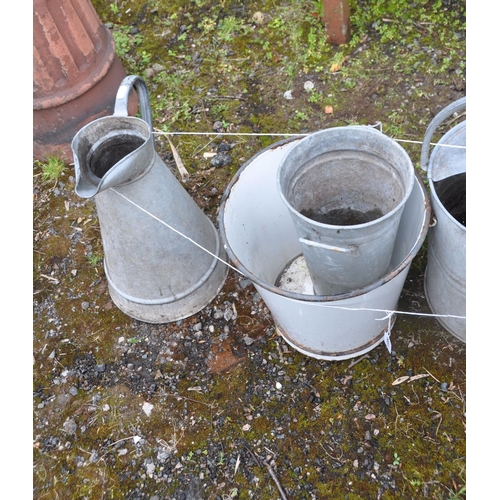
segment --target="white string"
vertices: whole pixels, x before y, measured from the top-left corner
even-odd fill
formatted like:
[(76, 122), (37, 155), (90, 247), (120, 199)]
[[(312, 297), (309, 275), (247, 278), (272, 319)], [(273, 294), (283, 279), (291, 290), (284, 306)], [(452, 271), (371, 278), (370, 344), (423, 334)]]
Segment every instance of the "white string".
[[(174, 135), (178, 136), (187, 135), (216, 136), (254, 136), (258, 137), (260, 136), (283, 137), (303, 137), (313, 134), (311, 133), (253, 133), (221, 132), (167, 132), (155, 130), (152, 134), (159, 135)], [(456, 148), (462, 149), (466, 149), (466, 146), (441, 143), (434, 143), (430, 142), (429, 144), (433, 146)], [(417, 144), (423, 144), (422, 141), (399, 139), (393, 137), (393, 141)]]
[[(375, 319), (381, 321), (389, 319), (389, 336), (390, 334), (390, 319), (395, 314), (402, 314), (418, 316), (435, 317), (445, 318), (466, 319), (464, 316), (448, 315), (440, 315), (425, 313), (418, 313), (412, 312), (381, 309), (363, 308), (353, 308), (315, 302), (315, 306), (326, 307), (354, 311), (361, 311), (382, 312), (387, 313), (385, 317)], [(247, 276), (238, 269), (211, 252), (207, 249), (154, 215), (111, 187), (111, 190), (142, 211), (170, 229), (179, 235), (183, 237), (242, 276), (246, 278)], [(209, 136), (213, 135), (218, 136), (278, 136), (283, 137), (298, 136), (303, 137), (311, 134), (308, 133), (303, 134), (279, 133), (229, 133), (207, 132), (170, 132), (154, 131), (153, 133), (159, 135), (202, 135)], [(465, 146), (460, 146), (437, 143), (429, 143), (432, 145), (439, 146), (465, 148)], [(394, 139), (395, 141), (422, 144), (422, 141), (417, 141), (398, 139)]]
[[(324, 304), (316, 301), (316, 306), (333, 308), (354, 311), (362, 311), (381, 312), (386, 313), (385, 317), (375, 319), (382, 321), (391, 318), (393, 314), (402, 314), (420, 316), (436, 317), (449, 318), (466, 319), (465, 317), (452, 315), (439, 315), (424, 313), (420, 313), (400, 311), (382, 309), (364, 308), (356, 308), (339, 306), (331, 304)], [(114, 189), (113, 187), (109, 189), (114, 192), (133, 205), (137, 208), (186, 239), (204, 251), (241, 275), (246, 278), (247, 276), (238, 269), (205, 248), (190, 238), (168, 224)]]
[[(362, 311), (379, 312), (384, 313), (387, 315), (380, 318), (376, 318), (376, 320), (381, 321), (391, 318), (393, 314), (403, 314), (417, 316), (436, 317), (445, 318), (466, 319), (466, 316), (450, 315), (440, 315), (428, 313), (416, 312), (409, 312), (403, 311), (382, 309), (372, 308), (360, 308), (348, 307), (340, 306), (332, 304), (328, 304), (317, 302), (314, 306), (339, 309), (351, 311)], [(301, 301), (294, 299), (290, 299), (292, 300)]]
[(189, 241), (210, 255), (234, 270), (243, 276), (246, 276), (240, 271), (231, 265), (227, 262), (211, 252), (186, 235), (171, 226), (151, 213), (128, 198), (124, 195), (120, 193), (113, 188), (109, 189), (114, 192), (139, 209), (176, 233)]

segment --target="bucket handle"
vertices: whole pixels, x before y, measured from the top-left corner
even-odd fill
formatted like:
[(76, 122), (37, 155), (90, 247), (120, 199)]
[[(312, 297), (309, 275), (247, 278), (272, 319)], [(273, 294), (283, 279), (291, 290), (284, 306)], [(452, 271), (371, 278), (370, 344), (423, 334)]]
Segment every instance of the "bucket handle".
[(140, 77), (136, 75), (131, 75), (124, 78), (118, 89), (115, 102), (114, 112), (114, 116), (123, 117), (128, 117), (128, 103), (132, 89), (135, 88), (139, 99), (139, 107), (142, 119), (149, 125), (151, 133), (152, 135), (153, 131), (152, 115), (148, 90), (145, 81)]
[(357, 256), (359, 254), (357, 245), (351, 245), (347, 248), (344, 248), (317, 242), (302, 238), (299, 238), (299, 242), (307, 246), (316, 247), (337, 252), (344, 253), (351, 253), (353, 256)]
[(435, 131), (442, 122), (455, 113), (466, 108), (466, 97), (463, 97), (443, 108), (433, 119), (430, 123), (426, 131), (422, 145), (421, 158), (420, 167), (425, 171), (427, 171), (429, 159), (430, 140)]

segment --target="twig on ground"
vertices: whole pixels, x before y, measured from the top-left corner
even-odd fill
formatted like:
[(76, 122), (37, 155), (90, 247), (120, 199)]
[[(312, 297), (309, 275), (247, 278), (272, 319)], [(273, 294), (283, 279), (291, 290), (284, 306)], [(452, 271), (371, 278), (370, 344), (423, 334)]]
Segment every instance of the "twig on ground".
[(369, 354), (366, 354), (364, 355), (358, 359), (351, 362), (347, 368), (348, 369), (352, 368), (354, 366), (358, 363), (365, 359), (370, 359), (370, 358)]
[(439, 383), (440, 381), (433, 375), (424, 367), (423, 367), (426, 372), (435, 380)]
[(174, 159), (177, 167), (181, 175), (181, 178), (183, 182), (189, 178), (189, 174), (182, 161), (177, 151), (168, 135), (167, 134), (167, 139), (171, 148)]
[(269, 463), (268, 463), (266, 459), (263, 463), (267, 468), (270, 475), (274, 481), (277, 487), (279, 492), (282, 499), (283, 500), (287, 500), (286, 494), (285, 493), (274, 471)]
[[(288, 500), (286, 495), (273, 469), (271, 465), (266, 460), (262, 460), (267, 469), (269, 474), (275, 483), (277, 487), (280, 494), (282, 500)], [(245, 442), (244, 446), (259, 467), (262, 468), (261, 462), (258, 457), (254, 454), (249, 445)], [(270, 453), (274, 454), (271, 450)]]

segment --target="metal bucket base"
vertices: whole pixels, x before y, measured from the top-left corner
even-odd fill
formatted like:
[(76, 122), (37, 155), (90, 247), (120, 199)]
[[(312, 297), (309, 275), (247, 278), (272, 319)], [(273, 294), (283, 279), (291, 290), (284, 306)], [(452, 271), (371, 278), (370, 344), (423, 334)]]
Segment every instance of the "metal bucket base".
[[(339, 361), (362, 355), (370, 351), (379, 345), (383, 340), (385, 333), (392, 328), (397, 316), (393, 315), (390, 326), (385, 328), (369, 342), (350, 351), (338, 352), (324, 352), (311, 349), (306, 346), (297, 344), (290, 336), (288, 336), (285, 329), (276, 324), (276, 330), (291, 347), (305, 355), (318, 359), (327, 360), (335, 360)], [(313, 284), (303, 253), (288, 263), (278, 277), (275, 285), (282, 289), (293, 292), (308, 295), (314, 295)], [(332, 330), (336, 327), (332, 324)]]
[[(388, 329), (384, 328), (382, 332), (369, 343), (356, 349), (351, 352), (346, 351), (337, 353), (314, 351), (304, 346), (301, 346), (293, 342), (293, 341), (276, 323), (276, 330), (291, 347), (303, 354), (314, 358), (329, 361), (340, 361), (363, 355), (374, 349), (376, 347), (383, 341), (384, 336)], [(396, 318), (394, 316), (391, 323), (391, 328), (394, 323)]]
[[(108, 289), (111, 297), (115, 305), (123, 312), (129, 316), (140, 321), (154, 324), (169, 323), (184, 319), (195, 314), (207, 306), (217, 295), (223, 287), (228, 274), (229, 267), (219, 260), (208, 280), (190, 294), (178, 300), (172, 302), (161, 304), (143, 304), (129, 300), (121, 294), (108, 282)], [(222, 249), (220, 257), (224, 260), (227, 260), (226, 253)]]

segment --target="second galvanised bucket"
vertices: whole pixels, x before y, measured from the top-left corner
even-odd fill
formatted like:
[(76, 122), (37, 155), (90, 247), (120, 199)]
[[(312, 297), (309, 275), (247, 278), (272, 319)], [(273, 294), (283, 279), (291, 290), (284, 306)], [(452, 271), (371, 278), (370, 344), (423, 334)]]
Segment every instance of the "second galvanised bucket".
[[(221, 289), (227, 275), (226, 255), (220, 237), (213, 224), (184, 189), (155, 151), (150, 104), (145, 82), (138, 75), (124, 78), (117, 92), (114, 115), (96, 120), (83, 127), (73, 139), (72, 146), (75, 161), (76, 183), (75, 191), (81, 198), (95, 198), (104, 251), (104, 266), (110, 294), (115, 304), (129, 316), (150, 323), (167, 323), (193, 315), (207, 305)], [(133, 88), (137, 91), (142, 119), (128, 116), (127, 104)]]
[(303, 263), (302, 248), (295, 233), (293, 220), (279, 193), (275, 180), (279, 163), (284, 156), (300, 139), (293, 139), (271, 145), (244, 164), (227, 187), (222, 200), (219, 215), (219, 225), (223, 241), (229, 257), (240, 272), (250, 279), (270, 310), (280, 335), (295, 349), (313, 358), (329, 360), (340, 360), (359, 356), (373, 349), (388, 336), (396, 315), (387, 313), (395, 310), (411, 263), (426, 237), (430, 216), (430, 204), (424, 185), (417, 175), (402, 215), (387, 273), (378, 280), (365, 287), (343, 294), (324, 296), (314, 294), (311, 281)]
[(414, 178), (414, 168), (406, 151), (397, 143), (374, 128), (367, 126), (348, 126), (328, 129), (311, 134), (291, 147), (283, 157), (278, 170), (277, 179), (279, 192), (292, 217), (315, 290), (318, 295), (329, 295), (343, 293), (364, 287), (376, 281), (386, 273), (389, 267), (402, 212), (413, 188)]
[(447, 119), (464, 110), (466, 106), (466, 98), (464, 97), (443, 108), (434, 118), (429, 125), (424, 136), (421, 155), (421, 168), (427, 171), (434, 222), (429, 229), (427, 263), (424, 281), (424, 288), (427, 300), (431, 309), (437, 316), (438, 321), (453, 335), (464, 342), (466, 341), (466, 161), (466, 121), (463, 120), (445, 133), (434, 148), (429, 159), (430, 142), (433, 135)]

